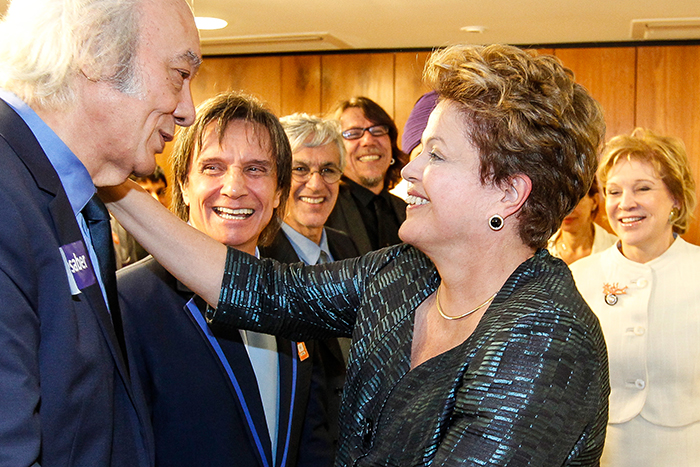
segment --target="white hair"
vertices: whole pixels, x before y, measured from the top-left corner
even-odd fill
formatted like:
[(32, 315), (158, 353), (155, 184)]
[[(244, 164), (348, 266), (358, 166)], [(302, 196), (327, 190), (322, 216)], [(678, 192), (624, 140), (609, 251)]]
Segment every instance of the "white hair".
[(340, 126), (338, 122), (334, 120), (326, 119), (304, 113), (296, 113), (283, 117), (280, 120), (290, 142), (293, 154), (304, 147), (312, 148), (323, 146), (327, 144), (333, 143), (338, 147), (340, 159), (339, 162), (339, 167), (341, 171), (345, 169), (346, 155), (345, 145), (342, 138)]
[(119, 91), (136, 95), (141, 88), (134, 62), (139, 36), (139, 6), (142, 0), (13, 0), (0, 26), (0, 86), (13, 92), (26, 102), (44, 108), (61, 106), (73, 102), (75, 97), (73, 87), (74, 79), (82, 73), (87, 79), (108, 81)]

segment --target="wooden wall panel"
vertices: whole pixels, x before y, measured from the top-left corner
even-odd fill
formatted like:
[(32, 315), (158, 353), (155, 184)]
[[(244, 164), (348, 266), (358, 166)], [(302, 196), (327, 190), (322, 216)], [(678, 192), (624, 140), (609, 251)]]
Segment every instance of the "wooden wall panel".
[(344, 54), (322, 55), (321, 60), (321, 111), (325, 113), (333, 110), (339, 102), (356, 96), (366, 96), (381, 105), (393, 118), (394, 114), (394, 53), (376, 53), (374, 54)]
[(300, 55), (298, 56), (284, 56), (281, 60), (281, 116), (297, 112), (305, 112), (311, 114), (321, 114), (321, 57), (317, 55)]
[[(574, 72), (576, 81), (585, 87), (601, 105), (604, 112), (606, 124), (606, 141), (616, 135), (623, 133), (629, 133), (635, 128), (636, 49), (631, 47), (624, 48), (592, 48), (558, 49), (553, 52), (564, 64)], [(599, 209), (596, 221), (606, 229), (612, 232), (604, 208)]]
[(418, 99), (431, 89), (422, 82), (422, 74), (425, 63), (430, 54), (429, 52), (404, 52), (395, 54), (395, 66), (394, 87), (395, 93), (394, 110), (394, 119), (399, 131), (399, 147), (401, 144), (401, 140), (403, 129), (412, 109)]
[(544, 49), (530, 49), (528, 50), (532, 50), (538, 53), (538, 54), (553, 55), (555, 54), (555, 50), (553, 49), (546, 49), (542, 48)]
[[(638, 47), (637, 79), (638, 85), (637, 96), (637, 126), (645, 127), (657, 132), (682, 138), (685, 143), (696, 183), (700, 181), (700, 46), (665, 46), (661, 47)], [(696, 209), (694, 222), (684, 238), (692, 243), (700, 244), (700, 221), (698, 217), (700, 210)], [(700, 189), (696, 189), (696, 193), (700, 198)]]
[(629, 134), (635, 127), (635, 75), (636, 49), (632, 47), (623, 47), (619, 48), (591, 48), (557, 49), (554, 54), (569, 68), (574, 72), (576, 81), (585, 87), (604, 109), (607, 130), (606, 135), (606, 141), (616, 135), (623, 133)]
[(196, 104), (219, 93), (227, 91), (242, 91), (262, 99), (278, 115), (281, 109), (281, 57), (275, 56), (253, 57), (206, 58), (198, 75), (193, 82), (193, 97)]

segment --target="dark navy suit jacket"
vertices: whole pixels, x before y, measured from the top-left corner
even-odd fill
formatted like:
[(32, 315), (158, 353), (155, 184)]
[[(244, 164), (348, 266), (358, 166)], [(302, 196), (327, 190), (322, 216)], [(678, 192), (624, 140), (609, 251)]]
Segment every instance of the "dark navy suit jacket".
[[(346, 362), (337, 338), (316, 341), (316, 359), (313, 364), (321, 369), (322, 373), (315, 372), (323, 377), (313, 383), (320, 386), (321, 397), (309, 403), (320, 403), (320, 412), (325, 414), (323, 418), (333, 441), (335, 452), (339, 438), (339, 429), (338, 422), (343, 389), (346, 373)], [(259, 248), (262, 257), (272, 258), (284, 263), (294, 263), (300, 260), (290, 241), (280, 228), (271, 245)], [(329, 249), (334, 260), (341, 260), (359, 256), (359, 252), (352, 239), (347, 235), (337, 230), (325, 227)]]
[(72, 296), (65, 265), (58, 247), (83, 240), (72, 209), (57, 174), (26, 124), (4, 101), (0, 100), (0, 250), (0, 409), (0, 466), (139, 466), (152, 464), (152, 444), (143, 399), (134, 393), (99, 285), (95, 283)]
[[(215, 351), (186, 305), (195, 295), (179, 282), (150, 256), (141, 261), (118, 271), (118, 282), (128, 350), (133, 357), (133, 368), (138, 372), (149, 407), (155, 438), (156, 464), (164, 467), (221, 466), (253, 467), (276, 466), (321, 467), (331, 465), (333, 458), (331, 441), (319, 425), (322, 418), (309, 401), (315, 350), (312, 342), (305, 345), (309, 356), (302, 361), (295, 342), (277, 337), (280, 374), (279, 434), (276, 461), (272, 464), (272, 450), (255, 375), (238, 330), (214, 332), (235, 378), (233, 383)], [(200, 314), (205, 306), (197, 296), (196, 300)]]
[[(353, 197), (350, 184), (341, 181), (336, 205), (326, 221), (326, 226), (336, 229), (345, 233), (352, 238), (360, 253), (364, 254), (373, 250), (362, 216)], [(406, 220), (406, 203), (399, 197), (390, 194), (391, 208), (395, 214), (399, 226)]]

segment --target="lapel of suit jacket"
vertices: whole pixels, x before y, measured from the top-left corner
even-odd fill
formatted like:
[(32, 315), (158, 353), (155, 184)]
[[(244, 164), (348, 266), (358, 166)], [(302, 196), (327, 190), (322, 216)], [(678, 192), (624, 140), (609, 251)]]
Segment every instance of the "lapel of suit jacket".
[(297, 343), (277, 336), (277, 342), (279, 357), (279, 373), (280, 395), (279, 420), (276, 467), (284, 467), (294, 463), (294, 459), (290, 457), (290, 452), (298, 452), (301, 426), (293, 427), (293, 420), (298, 417), (297, 411), (305, 410), (305, 405), (308, 398), (308, 385), (302, 386), (301, 381), (308, 382), (311, 377), (312, 366), (310, 361), (305, 364), (299, 361)]
[[(0, 100), (0, 133), (31, 172), (39, 188), (55, 196), (48, 206), (60, 245), (65, 245), (78, 241), (84, 241), (76, 220), (71, 206), (56, 172), (33, 134), (20, 117), (4, 101)], [(112, 325), (110, 316), (98, 283), (85, 288), (77, 298), (86, 297), (91, 309), (95, 314), (102, 332), (115, 361), (119, 373), (127, 388), (127, 392), (133, 400), (129, 375)]]
[(328, 245), (330, 251), (335, 261), (360, 256), (360, 253), (351, 237), (344, 233), (331, 228), (326, 227), (325, 229), (327, 237)]
[(350, 187), (346, 185), (341, 185), (341, 187), (335, 209), (339, 209), (341, 215), (346, 225), (342, 227), (334, 226), (348, 233), (355, 242), (357, 247), (361, 253), (372, 251), (371, 243), (362, 218), (353, 198)]
[[(245, 422), (249, 442), (257, 454), (260, 467), (273, 467), (272, 458), (272, 446), (268, 431), (262, 403), (254, 371), (244, 344), (239, 329), (219, 328), (206, 324), (200, 311), (205, 304), (200, 297), (194, 297), (197, 310), (188, 309), (189, 300), (183, 309), (192, 321), (200, 336), (206, 343), (214, 359), (220, 363), (219, 367), (234, 400), (238, 402), (237, 406), (241, 417)], [(203, 326), (207, 326), (215, 341), (211, 340)], [(231, 374), (226, 370), (227, 365), (230, 370)], [(178, 282), (178, 287), (185, 286)], [(193, 314), (200, 313), (198, 317)]]
[(283, 263), (292, 263), (299, 262), (300, 260), (295, 251), (292, 245), (282, 230), (280, 229), (269, 246), (265, 247), (259, 247), (261, 256), (263, 258), (271, 258)]

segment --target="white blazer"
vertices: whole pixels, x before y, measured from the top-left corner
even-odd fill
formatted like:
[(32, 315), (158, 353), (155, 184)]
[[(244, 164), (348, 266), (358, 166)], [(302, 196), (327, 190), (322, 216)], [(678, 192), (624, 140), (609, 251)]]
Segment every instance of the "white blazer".
[[(623, 423), (640, 414), (648, 421), (661, 426), (676, 427), (683, 426), (700, 420), (700, 247), (687, 243), (678, 236), (669, 249), (658, 258), (643, 264), (630, 261), (614, 246), (601, 253), (580, 259), (570, 266), (579, 290), (599, 319), (605, 336), (609, 354), (611, 386), (609, 423)], [(613, 305), (606, 303), (605, 285), (609, 289), (616, 286), (621, 292), (614, 294), (618, 301)], [(615, 302), (613, 297), (608, 298), (609, 303)]]

